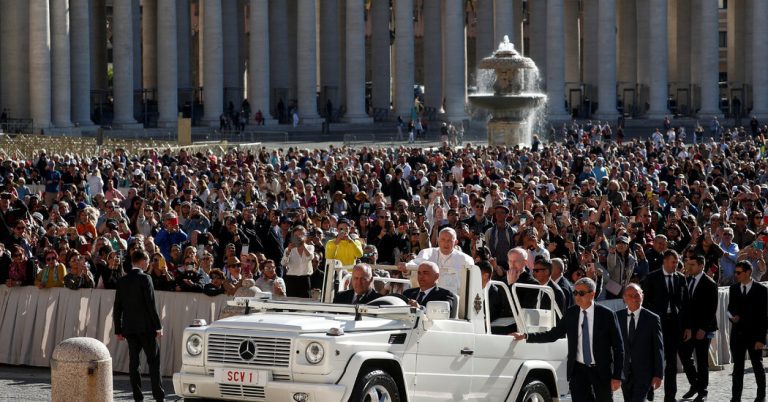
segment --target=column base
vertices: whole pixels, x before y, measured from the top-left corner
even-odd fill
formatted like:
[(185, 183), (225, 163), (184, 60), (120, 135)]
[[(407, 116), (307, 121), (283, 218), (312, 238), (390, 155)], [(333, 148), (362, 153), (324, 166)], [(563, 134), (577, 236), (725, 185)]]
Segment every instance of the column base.
[(746, 116), (751, 119), (752, 115), (753, 116), (758, 119), (761, 125), (765, 125), (768, 120), (768, 111), (755, 111), (753, 110), (750, 114), (750, 116)]
[(346, 116), (342, 119), (345, 123), (354, 124), (372, 124), (373, 122), (373, 118), (367, 115), (358, 115), (356, 116)]
[[(711, 111), (701, 111), (697, 114), (697, 118), (701, 120), (702, 119), (711, 119), (715, 117), (719, 118), (717, 119), (722, 119), (724, 116), (722, 112), (718, 110), (715, 110)], [(702, 126), (704, 126), (703, 122), (702, 121)]]
[(646, 119), (653, 120), (662, 120), (666, 117), (670, 117), (672, 114), (668, 111), (648, 111), (646, 115)]
[(607, 121), (610, 123), (614, 122), (618, 119), (619, 115), (617, 112), (611, 113), (602, 113), (598, 110), (594, 115), (592, 120), (602, 120)]
[(547, 119), (550, 123), (555, 122), (569, 122), (572, 120), (572, 116), (566, 113), (552, 113), (547, 115)]
[(99, 131), (100, 126), (96, 125), (91, 122), (89, 122), (86, 124), (76, 123), (76, 128), (80, 130), (81, 133), (95, 133)]
[(58, 122), (55, 121), (54, 120), (53, 125), (55, 128), (66, 129), (74, 127), (73, 123), (70, 121)]
[(168, 121), (158, 121), (158, 127), (161, 128), (174, 128), (178, 127), (178, 120), (170, 120)]
[(304, 125), (321, 125), (325, 120), (326, 119), (318, 116), (309, 116), (305, 117), (300, 115), (299, 126)]
[(48, 132), (53, 126), (49, 123), (47, 123), (39, 124), (35, 122), (34, 121), (32, 127), (33, 133), (37, 133)]
[(440, 119), (446, 122), (453, 122), (455, 123), (462, 122), (467, 119), (469, 119), (469, 115), (465, 114), (450, 114), (444, 113), (446, 114), (439, 115)]
[(125, 129), (143, 129), (144, 127), (142, 123), (139, 123), (134, 120), (132, 121), (128, 121), (120, 122), (116, 121), (112, 123), (112, 127), (114, 128)]

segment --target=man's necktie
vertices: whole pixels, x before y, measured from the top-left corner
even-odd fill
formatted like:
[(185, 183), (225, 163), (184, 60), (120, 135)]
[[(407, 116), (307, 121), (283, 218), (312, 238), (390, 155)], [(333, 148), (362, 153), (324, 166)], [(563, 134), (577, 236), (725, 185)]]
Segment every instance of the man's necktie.
[(742, 292), (743, 296), (747, 296), (747, 289), (746, 285), (743, 285), (742, 288)]
[(582, 325), (582, 348), (584, 364), (587, 365), (592, 365), (591, 350), (591, 344), (588, 319), (587, 312), (583, 311), (584, 315)]
[(420, 291), (418, 295), (417, 300), (416, 300), (418, 304), (422, 304), (424, 297), (425, 299), (426, 293), (422, 291)]
[(636, 328), (636, 324), (635, 317), (634, 313), (630, 313), (630, 320), (628, 334), (629, 342), (632, 343), (634, 339)]
[(358, 304), (359, 300), (359, 296), (356, 294), (355, 294), (352, 301), (352, 304)]
[(672, 279), (672, 275), (665, 275), (667, 280), (667, 289), (669, 294), (672, 295), (674, 292)]
[(692, 297), (694, 289), (695, 283), (695, 278), (693, 277), (689, 277), (688, 280), (688, 284), (689, 296)]

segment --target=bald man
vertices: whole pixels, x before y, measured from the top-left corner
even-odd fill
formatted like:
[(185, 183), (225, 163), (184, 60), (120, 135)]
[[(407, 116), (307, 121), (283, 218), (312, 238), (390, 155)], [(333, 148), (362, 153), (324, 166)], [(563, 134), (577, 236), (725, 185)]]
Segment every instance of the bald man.
[(417, 277), (419, 284), (419, 288), (412, 288), (404, 291), (403, 295), (409, 299), (409, 304), (415, 307), (425, 306), (429, 301), (447, 301), (450, 305), (450, 317), (455, 317), (457, 305), (456, 295), (452, 291), (436, 286), (440, 276), (440, 268), (434, 262), (426, 261), (418, 265)]

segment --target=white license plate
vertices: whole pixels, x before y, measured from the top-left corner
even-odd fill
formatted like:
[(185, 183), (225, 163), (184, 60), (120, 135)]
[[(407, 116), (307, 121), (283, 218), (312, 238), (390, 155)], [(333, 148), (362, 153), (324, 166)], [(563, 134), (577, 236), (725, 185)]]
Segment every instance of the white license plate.
[(219, 368), (215, 368), (214, 373), (214, 380), (216, 383), (248, 385), (255, 386), (261, 386), (266, 385), (269, 372), (262, 370), (237, 369)]

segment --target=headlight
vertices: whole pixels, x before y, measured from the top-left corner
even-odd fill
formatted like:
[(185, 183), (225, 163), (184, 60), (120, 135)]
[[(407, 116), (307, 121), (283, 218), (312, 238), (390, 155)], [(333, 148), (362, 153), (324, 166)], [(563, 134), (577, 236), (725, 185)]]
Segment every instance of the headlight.
[(307, 360), (310, 364), (318, 364), (323, 360), (324, 356), (324, 349), (322, 345), (316, 342), (311, 342), (307, 347), (305, 352), (305, 356)]
[(203, 343), (202, 338), (198, 335), (195, 334), (190, 336), (187, 340), (186, 345), (186, 349), (190, 356), (197, 356), (201, 354), (203, 350)]

